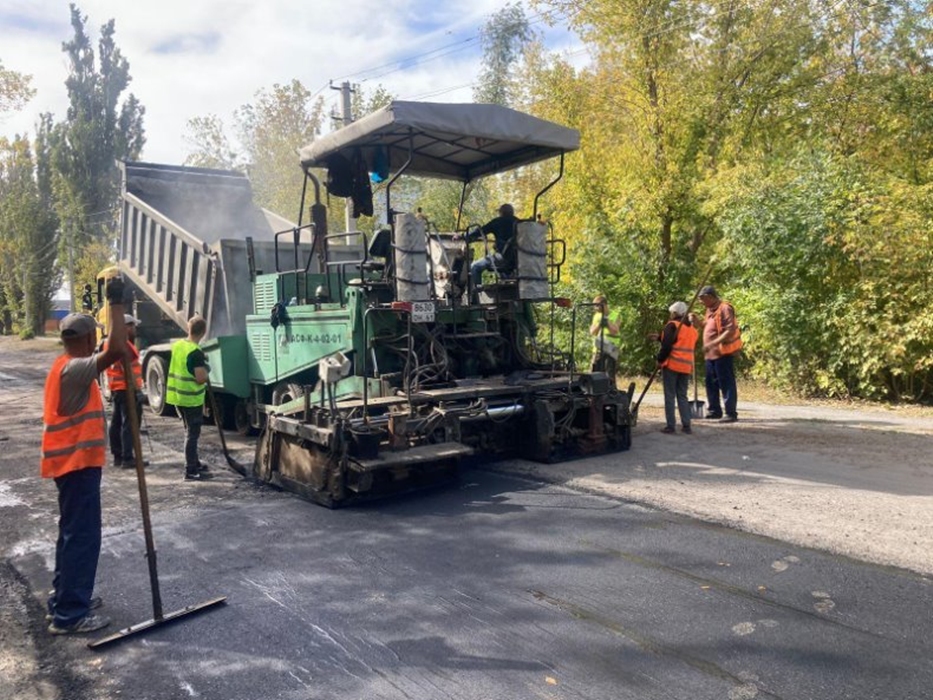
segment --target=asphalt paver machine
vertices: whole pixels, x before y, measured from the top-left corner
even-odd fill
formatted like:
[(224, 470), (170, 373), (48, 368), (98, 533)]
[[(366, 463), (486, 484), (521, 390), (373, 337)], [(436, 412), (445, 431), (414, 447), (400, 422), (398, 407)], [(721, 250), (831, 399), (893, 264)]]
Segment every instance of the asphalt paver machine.
[[(553, 326), (558, 314), (577, 316), (571, 301), (553, 296), (566, 248), (548, 225), (534, 220), (539, 198), (563, 176), (565, 154), (579, 148), (579, 132), (499, 105), (396, 102), (301, 149), (306, 194), (313, 194), (309, 221), (276, 238), (275, 272), (253, 275), (253, 300), (271, 314), (248, 318), (249, 366), (268, 383), (283, 370), (317, 357), (313, 380), (293, 385), (274, 404), (260, 407), (265, 418), (253, 468), (256, 477), (330, 507), (453, 479), (463, 458), (513, 456), (543, 461), (629, 448), (631, 441), (631, 392), (619, 392), (607, 374), (576, 372), (571, 352), (555, 348)], [(404, 211), (393, 202), (393, 186), (406, 175), (462, 181), (464, 195), (471, 181), (551, 158), (557, 175), (538, 193), (531, 219), (519, 222), (489, 284), (473, 290), (469, 274), (471, 251), (461, 231), (439, 232), (415, 212)], [(388, 224), (373, 234), (328, 232), (326, 210), (321, 201), (320, 169), (326, 170), (329, 195), (350, 197), (357, 212), (373, 214), (372, 180), (381, 178)], [(346, 255), (348, 239), (353, 238), (356, 257)], [(298, 243), (307, 230), (311, 233), (311, 247)]]

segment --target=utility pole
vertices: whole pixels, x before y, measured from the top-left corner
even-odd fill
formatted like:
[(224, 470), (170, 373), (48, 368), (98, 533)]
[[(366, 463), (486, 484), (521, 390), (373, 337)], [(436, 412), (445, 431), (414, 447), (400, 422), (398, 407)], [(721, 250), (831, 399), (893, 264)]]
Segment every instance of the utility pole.
[[(341, 100), (342, 114), (338, 117), (335, 113), (334, 118), (339, 120), (343, 127), (351, 124), (353, 120), (351, 102), (351, 96), (354, 91), (348, 81), (345, 81), (338, 87), (331, 85), (331, 89), (340, 91), (341, 95)], [(351, 232), (357, 231), (357, 223), (353, 216), (353, 205), (351, 197), (346, 199), (345, 219), (346, 231)], [(351, 244), (349, 235), (346, 239), (346, 243)]]
[(69, 268), (68, 277), (70, 284), (70, 310), (72, 313), (76, 311), (75, 296), (77, 287), (75, 279), (74, 252), (73, 236), (71, 231), (69, 231), (67, 247), (68, 247), (68, 264)]

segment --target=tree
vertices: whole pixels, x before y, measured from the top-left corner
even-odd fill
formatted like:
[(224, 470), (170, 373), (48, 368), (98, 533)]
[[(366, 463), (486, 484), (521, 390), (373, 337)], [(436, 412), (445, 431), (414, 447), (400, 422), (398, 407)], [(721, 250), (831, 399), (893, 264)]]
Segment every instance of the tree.
[(185, 140), (194, 150), (189, 153), (184, 162), (188, 166), (219, 169), (234, 170), (240, 167), (237, 154), (231, 145), (222, 119), (216, 115), (211, 114), (203, 117), (195, 117), (188, 120)]
[(0, 302), (3, 306), (4, 327), (8, 328), (15, 318), (21, 334), (25, 337), (41, 334), (48, 314), (52, 294), (57, 289), (61, 279), (55, 263), (57, 242), (55, 220), (44, 198), (35, 175), (36, 167), (28, 140), (17, 136), (12, 142), (0, 138)]
[(35, 92), (30, 85), (31, 77), (5, 68), (2, 61), (0, 61), (0, 113), (18, 111), (34, 96)]
[(309, 90), (297, 79), (286, 85), (274, 84), (271, 89), (263, 89), (257, 92), (252, 103), (248, 103), (237, 110), (235, 117), (239, 139), (242, 144), (257, 203), (287, 217), (298, 213), (303, 175), (298, 162), (298, 149), (314, 140), (320, 132), (323, 115), (323, 98), (313, 99)]
[(481, 41), (483, 49), (482, 67), (478, 83), (474, 90), (474, 98), (475, 102), (507, 105), (512, 104), (516, 88), (513, 72), (526, 46), (533, 39), (529, 23), (521, 5), (510, 3), (489, 17), (481, 32)]
[[(115, 239), (118, 192), (118, 176), (115, 161), (119, 159), (136, 160), (139, 156), (145, 141), (143, 123), (144, 109), (132, 93), (120, 101), (131, 80), (128, 62), (114, 42), (115, 24), (112, 19), (101, 27), (97, 56), (85, 28), (87, 19), (73, 3), (70, 7), (74, 37), (62, 45), (69, 62), (69, 75), (66, 81), (69, 105), (65, 120), (56, 124), (50, 135), (55, 203), (62, 231), (60, 254), (70, 261), (84, 255), (85, 249), (108, 250)], [(72, 299), (76, 298), (79, 282), (72, 269), (69, 280), (72, 286)], [(113, 254), (98, 260), (94, 259), (102, 267)]]
[(571, 245), (572, 265), (567, 278), (578, 295), (604, 291), (623, 305), (623, 336), (632, 339), (632, 352), (623, 352), (625, 370), (649, 367), (650, 349), (637, 340), (662, 319), (669, 300), (685, 296), (714, 259), (714, 283), (734, 301), (749, 329), (745, 356), (758, 374), (806, 393), (916, 399), (933, 397), (933, 334), (927, 310), (933, 301), (927, 280), (933, 223), (929, 205), (933, 123), (933, 22), (928, 3), (896, 0), (887, 3), (775, 0), (758, 3), (661, 0), (557, 0), (540, 3), (551, 16), (565, 15), (594, 55), (592, 66), (578, 70), (556, 57), (526, 50), (523, 101), (536, 113), (581, 129), (582, 149), (568, 158), (566, 182), (553, 195), (560, 205), (554, 219)]

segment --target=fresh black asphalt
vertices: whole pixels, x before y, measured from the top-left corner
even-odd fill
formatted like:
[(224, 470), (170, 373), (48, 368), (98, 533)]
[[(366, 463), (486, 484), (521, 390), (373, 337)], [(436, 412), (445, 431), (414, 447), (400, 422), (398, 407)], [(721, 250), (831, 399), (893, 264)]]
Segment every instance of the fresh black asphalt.
[[(227, 594), (227, 605), (93, 653), (77, 639), (57, 640), (76, 664), (96, 664), (99, 670), (87, 690), (143, 700), (189, 697), (253, 700), (257, 698), (464, 698), (747, 699), (929, 699), (933, 685), (932, 584), (921, 576), (839, 558), (616, 501), (484, 471), (468, 471), (456, 486), (360, 507), (330, 511), (268, 488), (239, 488), (234, 496), (205, 507), (163, 505), (153, 516), (165, 612)], [(106, 536), (98, 587), (117, 628), (151, 618), (148, 576), (140, 530), (128, 528)], [(14, 560), (37, 592), (48, 575), (45, 562), (33, 553)], [(209, 488), (231, 489), (232, 478)]]

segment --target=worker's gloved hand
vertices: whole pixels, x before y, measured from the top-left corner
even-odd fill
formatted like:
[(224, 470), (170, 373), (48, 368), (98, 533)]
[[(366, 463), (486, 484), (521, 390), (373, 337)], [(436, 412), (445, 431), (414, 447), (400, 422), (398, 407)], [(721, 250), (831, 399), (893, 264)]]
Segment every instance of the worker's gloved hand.
[(122, 304), (123, 302), (125, 290), (125, 282), (120, 278), (113, 278), (107, 283), (106, 292), (106, 298), (109, 304)]

